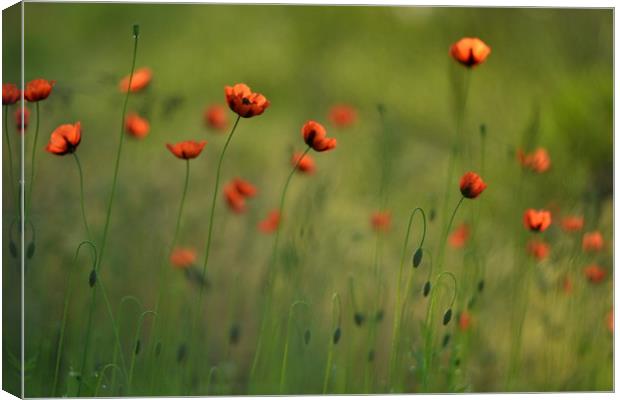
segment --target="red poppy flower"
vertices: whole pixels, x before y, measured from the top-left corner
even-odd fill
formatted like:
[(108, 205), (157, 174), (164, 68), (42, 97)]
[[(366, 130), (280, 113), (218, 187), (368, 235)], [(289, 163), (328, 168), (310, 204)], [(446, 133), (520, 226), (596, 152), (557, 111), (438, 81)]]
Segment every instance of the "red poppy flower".
[(267, 234), (275, 232), (277, 229), (281, 220), (281, 216), (279, 210), (274, 210), (269, 212), (268, 216), (263, 221), (259, 222), (258, 227), (260, 231)]
[(170, 263), (176, 268), (180, 269), (184, 269), (190, 267), (195, 263), (196, 259), (196, 253), (193, 249), (177, 247), (170, 256)]
[[(315, 171), (315, 162), (313, 158), (308, 154), (304, 155), (301, 152), (295, 152), (292, 157), (291, 162), (292, 166), (297, 166), (297, 170), (309, 174), (313, 174)], [(302, 156), (303, 155), (303, 159)]]
[[(14, 115), (15, 117), (16, 126), (19, 133), (23, 133), (28, 127), (29, 123), (30, 113), (29, 109), (25, 107), (16, 110)], [(22, 119), (22, 114), (23, 116), (23, 122)]]
[(550, 226), (551, 222), (551, 214), (549, 211), (541, 210), (527, 209), (524, 214), (523, 220), (525, 227), (533, 231), (541, 232), (546, 230)]
[(119, 84), (119, 88), (121, 92), (127, 92), (128, 90), (131, 92), (137, 92), (143, 89), (148, 86), (152, 79), (152, 72), (150, 68), (144, 67), (134, 71), (133, 76), (131, 80), (131, 86), (129, 86), (130, 76), (128, 75), (121, 80)]
[(228, 124), (228, 118), (224, 107), (218, 104), (215, 104), (210, 106), (205, 110), (204, 115), (204, 119), (207, 126), (213, 129), (223, 131), (221, 130), (225, 130)]
[(150, 125), (148, 121), (135, 113), (131, 113), (126, 117), (125, 124), (125, 128), (128, 133), (133, 136), (140, 139), (146, 137), (148, 134), (150, 129)]
[(31, 102), (35, 102), (40, 101), (45, 99), (49, 96), (56, 81), (54, 80), (49, 81), (44, 79), (36, 79), (31, 81), (26, 84), (26, 88), (24, 92), (24, 97), (27, 101)]
[(471, 324), (471, 316), (468, 311), (464, 311), (460, 314), (458, 323), (460, 331), (467, 331)]
[(16, 85), (9, 83), (2, 85), (2, 105), (10, 105), (16, 103), (20, 98), (20, 92)]
[(233, 86), (225, 86), (225, 94), (227, 103), (232, 111), (233, 111), (242, 117), (247, 118), (260, 115), (269, 107), (270, 103), (263, 94), (252, 92), (248, 86), (242, 83), (238, 83)]
[(357, 119), (357, 114), (356, 110), (352, 107), (347, 105), (336, 105), (331, 108), (329, 115), (329, 118), (332, 123), (337, 126), (343, 128), (347, 127), (353, 124)]
[(550, 252), (550, 245), (544, 241), (538, 240), (531, 240), (527, 246), (527, 250), (528, 254), (537, 260), (541, 261), (547, 258)]
[(562, 283), (562, 287), (565, 294), (569, 294), (572, 293), (573, 289), (573, 283), (569, 276), (565, 276)]
[(371, 217), (371, 222), (372, 228), (376, 231), (381, 231), (386, 232), (389, 230), (391, 222), (391, 214), (388, 212), (374, 212)]
[(598, 230), (593, 232), (585, 233), (583, 237), (582, 244), (583, 250), (587, 252), (596, 252), (602, 250), (604, 246), (604, 240), (602, 235)]
[(461, 39), (452, 45), (450, 49), (450, 54), (455, 60), (469, 68), (474, 67), (484, 62), (491, 52), (491, 48), (478, 38), (470, 38), (466, 37)]
[(460, 190), (463, 196), (470, 199), (473, 199), (479, 196), (487, 187), (480, 176), (473, 172), (466, 172), (462, 177), (460, 181)]
[(606, 275), (606, 271), (602, 268), (596, 264), (592, 264), (584, 268), (584, 274), (589, 281), (593, 283), (599, 283), (605, 279)]
[(612, 334), (614, 331), (614, 316), (613, 309), (609, 311), (606, 317), (606, 324), (608, 329)]
[(321, 152), (330, 150), (336, 147), (337, 143), (337, 140), (333, 138), (327, 138), (325, 128), (319, 123), (315, 121), (310, 120), (305, 123), (302, 128), (302, 135), (306, 144), (311, 147), (317, 152)]
[(198, 157), (202, 151), (207, 142), (205, 141), (200, 141), (198, 142), (191, 140), (177, 143), (173, 145), (171, 144), (166, 144), (167, 148), (169, 149), (172, 154), (181, 159), (192, 159)]
[(246, 197), (254, 197), (258, 190), (249, 182), (239, 178), (236, 178), (224, 187), (223, 192), (226, 200), (230, 208), (237, 213), (242, 213), (246, 211), (245, 202)]
[(584, 221), (583, 217), (575, 216), (567, 216), (562, 219), (561, 223), (562, 229), (566, 232), (574, 232), (579, 231), (583, 228), (584, 222)]
[(550, 158), (547, 152), (544, 148), (537, 148), (533, 153), (525, 154), (520, 148), (517, 152), (517, 158), (522, 166), (531, 170), (538, 173), (542, 173), (547, 171), (550, 167), (551, 163)]
[(456, 249), (463, 248), (466, 244), (470, 236), (470, 229), (467, 223), (463, 223), (453, 231), (450, 235), (448, 240), (451, 247)]
[(61, 155), (72, 153), (76, 150), (81, 140), (81, 126), (80, 122), (77, 122), (73, 125), (69, 124), (65, 124), (58, 127), (52, 132), (48, 145), (46, 146), (46, 150), (52, 154)]

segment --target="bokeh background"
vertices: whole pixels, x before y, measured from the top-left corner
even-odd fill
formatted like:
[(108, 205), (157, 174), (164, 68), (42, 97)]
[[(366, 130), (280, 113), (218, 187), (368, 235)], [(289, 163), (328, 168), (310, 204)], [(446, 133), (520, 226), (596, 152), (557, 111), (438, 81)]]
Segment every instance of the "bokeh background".
[[(437, 216), (429, 225), (429, 247), (434, 253), (444, 218), (441, 208), (450, 150), (456, 125), (456, 105), (466, 71), (448, 56), (449, 45), (464, 36), (480, 36), (493, 50), (487, 62), (472, 71), (463, 131), (472, 158), (458, 166), (457, 174), (482, 167), (489, 188), (477, 203), (466, 203), (456, 223), (477, 217), (476, 249), (483, 254), (485, 291), (478, 296), (459, 371), (459, 391), (503, 391), (508, 359), (512, 284), (522, 269), (514, 249), (524, 207), (555, 207), (559, 214), (584, 214), (587, 230), (600, 229), (609, 243), (598, 261), (611, 275), (602, 285), (586, 285), (580, 269), (591, 259), (568, 259), (559, 244), (550, 260), (535, 268), (524, 332), (523, 365), (515, 390), (612, 390), (612, 337), (603, 321), (612, 304), (612, 49), (613, 10), (593, 9), (555, 9), (302, 6), (25, 3), (25, 81), (40, 77), (57, 80), (52, 95), (42, 103), (31, 219), (36, 228), (36, 253), (27, 263), (25, 301), (26, 395), (49, 396), (63, 299), (76, 245), (84, 238), (79, 205), (79, 183), (74, 161), (42, 151), (51, 131), (60, 124), (81, 121), (84, 135), (78, 151), (84, 169), (86, 210), (95, 239), (100, 241), (118, 141), (123, 96), (117, 82), (130, 71), (133, 23), (141, 25), (137, 65), (150, 67), (155, 75), (147, 90), (130, 97), (129, 109), (148, 117), (152, 128), (145, 140), (127, 139), (122, 154), (119, 184), (112, 216), (108, 249), (101, 273), (120, 321), (126, 354), (132, 353), (137, 308), (119, 301), (128, 294), (139, 299), (145, 310), (154, 307), (159, 267), (172, 237), (184, 176), (184, 163), (170, 155), (164, 143), (192, 139), (209, 141), (202, 155), (191, 163), (191, 179), (179, 244), (195, 248), (202, 259), (217, 158), (227, 136), (206, 128), (202, 113), (208, 104), (224, 104), (223, 86), (243, 82), (267, 96), (272, 105), (262, 116), (241, 121), (224, 163), (223, 181), (240, 175), (260, 189), (244, 215), (235, 215), (218, 199), (204, 319), (208, 356), (192, 382), (194, 392), (205, 393), (205, 378), (213, 365), (223, 370), (212, 393), (243, 393), (255, 345), (260, 315), (259, 300), (273, 238), (255, 227), (277, 204), (293, 149), (303, 150), (300, 127), (308, 119), (320, 120), (340, 143), (335, 151), (313, 155), (317, 163), (316, 175), (295, 177), (289, 191), (276, 290), (277, 309), (284, 323), (268, 347), (264, 381), (278, 380), (288, 306), (298, 298), (311, 303), (311, 311), (299, 318), (300, 337), (292, 339), (288, 391), (292, 393), (320, 393), (328, 343), (332, 334), (331, 296), (337, 291), (342, 298), (342, 339), (336, 355), (333, 392), (364, 392), (365, 370), (370, 368), (372, 391), (380, 391), (387, 374), (395, 285), (409, 210), (420, 205)], [(161, 367), (169, 372), (157, 380), (158, 394), (179, 394), (177, 350), (189, 326), (198, 288), (179, 271), (169, 267), (163, 315), (167, 313)], [(87, 280), (90, 261), (85, 253), (79, 258), (62, 363), (63, 389), (71, 393), (79, 366), (90, 296)], [(3, 83), (20, 81), (18, 9), (3, 11)], [(383, 288), (380, 304), (385, 316), (372, 346), (376, 359), (367, 367), (367, 330), (354, 324), (348, 283), (352, 282), (360, 308), (371, 313), (379, 286)], [(102, 301), (97, 304), (90, 371), (110, 361), (113, 336)], [(420, 294), (428, 269), (419, 269), (412, 292), (407, 357), (413, 368), (426, 301)], [(514, 156), (517, 148), (547, 147), (553, 166), (547, 174), (524, 176)], [(376, 235), (371, 229), (370, 214), (381, 207), (379, 190), (384, 173), (388, 209), (392, 214), (392, 228), (381, 236), (378, 256), (380, 280), (373, 275)], [(345, 129), (336, 127), (326, 118), (331, 107), (344, 102), (358, 110), (358, 122)], [(19, 263), (4, 250), (4, 296), (16, 295)], [(5, 309), (4, 346), (18, 356), (18, 316)], [(572, 273), (581, 308), (568, 307), (570, 297), (557, 293), (556, 284), (564, 272)], [(446, 268), (461, 274), (474, 267), (465, 252), (448, 248)], [(136, 394), (148, 393), (149, 359), (136, 356)], [(4, 175), (4, 244), (16, 206), (9, 198)], [(4, 387), (17, 383), (17, 372), (5, 349)], [(556, 226), (548, 235), (566, 246), (578, 246), (579, 238), (564, 238)], [(34, 128), (34, 112), (25, 138), (27, 175)], [(228, 345), (229, 327), (241, 326), (240, 343)], [(464, 286), (457, 309), (466, 307), (469, 292)], [(483, 154), (479, 127), (483, 123), (488, 131)], [(383, 127), (376, 105), (385, 106), (386, 123)], [(11, 117), (9, 131), (15, 145), (18, 137)], [(313, 339), (306, 345), (301, 337), (308, 328)], [(142, 331), (144, 342), (149, 336), (149, 320)], [(515, 191), (522, 191), (523, 202), (516, 204)], [(411, 390), (417, 389), (412, 371)]]

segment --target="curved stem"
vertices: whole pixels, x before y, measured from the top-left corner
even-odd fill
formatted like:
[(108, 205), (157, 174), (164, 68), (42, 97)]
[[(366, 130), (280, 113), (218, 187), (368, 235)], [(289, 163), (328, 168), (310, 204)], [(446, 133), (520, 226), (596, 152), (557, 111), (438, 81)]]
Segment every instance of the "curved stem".
[(110, 364), (107, 364), (103, 367), (98, 380), (97, 384), (95, 388), (94, 395), (93, 397), (98, 397), (99, 390), (101, 386), (101, 384), (105, 375), (106, 370), (111, 367), (113, 367), (117, 370), (118, 370), (122, 373), (120, 369), (117, 365), (113, 363), (108, 363)]
[(391, 385), (395, 373), (397, 352), (400, 337), (401, 313), (397, 311), (404, 308), (404, 302), (401, 295), (402, 277), (409, 238), (414, 216), (418, 211), (421, 213), (423, 221), (423, 234), (418, 248), (422, 248), (425, 238), (427, 226), (426, 225), (426, 216), (423, 209), (418, 207), (411, 212), (408, 224), (402, 251), (396, 291), (396, 300), (394, 310), (394, 316), (392, 336), (392, 343), (390, 355), (390, 361), (388, 375), (388, 390), (392, 390)]
[[(130, 92), (131, 85), (135, 69), (136, 59), (139, 39), (138, 26), (134, 24), (134, 44), (131, 68), (129, 77), (128, 88), (124, 101), (121, 120), (119, 145), (117, 151), (111, 192), (108, 203), (102, 241), (98, 263), (95, 268), (95, 273), (99, 275), (99, 270), (101, 266), (106, 245), (112, 207), (116, 189), (121, 156), (124, 139), (124, 131), (125, 119)], [(81, 378), (78, 387), (77, 395), (80, 395), (87, 356), (90, 339), (90, 335), (92, 328), (92, 314), (93, 316), (96, 300), (96, 289), (98, 285), (94, 285), (90, 305), (88, 321), (86, 329), (84, 351), (80, 372)], [(38, 130), (38, 104), (37, 102), (37, 132)], [(101, 277), (97, 275), (97, 282), (100, 282)], [(112, 320), (114, 320), (112, 312), (111, 314)], [(109, 311), (111, 309), (108, 302)]]
[(462, 195), (459, 201), (454, 209), (452, 213), (449, 221), (442, 235), (440, 242), (440, 246), (438, 255), (437, 260), (438, 258), (438, 264), (440, 273), (442, 270), (444, 258), (445, 248), (447, 241), (448, 236), (450, 232), (457, 212), (465, 198)]
[[(332, 295), (332, 329), (334, 329), (334, 335), (335, 333), (335, 329), (340, 329), (341, 323), (341, 302), (339, 294), (337, 292)], [(333, 350), (336, 343), (333, 335), (330, 339), (328, 350), (328, 356), (325, 371), (323, 383), (323, 394), (326, 394), (327, 392), (329, 380), (329, 376), (333, 366)]]
[(214, 366), (210, 368), (207, 380), (206, 394), (207, 396), (210, 394), (210, 390), (213, 379), (214, 374), (220, 369), (216, 366)]
[(283, 214), (286, 194), (291, 180), (301, 161), (310, 150), (311, 146), (308, 146), (301, 156), (297, 160), (296, 164), (294, 165), (285, 182), (281, 196), (279, 208), (280, 221), (277, 226), (272, 253), (272, 259), (269, 267), (266, 291), (266, 295), (256, 351), (255, 352), (250, 373), (250, 386), (253, 383), (258, 363), (262, 350), (264, 332), (266, 328), (266, 323), (268, 316), (272, 295), (277, 259), (277, 250), (283, 218)]
[(83, 179), (83, 175), (81, 165), (77, 153), (73, 152), (73, 154), (79, 172), (80, 186), (80, 199), (82, 216), (83, 222), (88, 238), (91, 239), (92, 237), (89, 228), (86, 215), (85, 208), (84, 196)]
[[(144, 318), (146, 315), (151, 314), (156, 317), (156, 311), (148, 310), (141, 313), (139, 317), (134, 338), (133, 345), (136, 346), (140, 335)], [(133, 374), (137, 352), (134, 347), (131, 360), (128, 377), (128, 395), (131, 395), (132, 382), (133, 378)]]
[(8, 171), (9, 169), (9, 180), (8, 178), (9, 185), (9, 189), (11, 198), (13, 199), (15, 195), (14, 190), (14, 180), (13, 182), (14, 176), (13, 165), (12, 148), (10, 138), (8, 131), (8, 106), (4, 106), (4, 126), (5, 136), (7, 144), (8, 160), (9, 166)]
[(26, 209), (29, 213), (31, 205), (31, 198), (34, 180), (35, 172), (35, 163), (37, 146), (38, 136), (40, 124), (40, 108), (38, 100), (35, 104), (36, 113), (37, 117), (36, 120), (36, 124), (33, 142), (33, 147), (32, 151), (30, 169), (31, 167), (31, 172), (29, 184), (28, 195), (26, 199)]
[(289, 343), (289, 339), (291, 328), (292, 319), (295, 306), (299, 305), (303, 305), (308, 307), (308, 303), (301, 301), (296, 301), (290, 306), (287, 324), (287, 331), (285, 340), (285, 344), (282, 362), (281, 368), (279, 388), (279, 393), (283, 395), (286, 378), (286, 374), (288, 357)]

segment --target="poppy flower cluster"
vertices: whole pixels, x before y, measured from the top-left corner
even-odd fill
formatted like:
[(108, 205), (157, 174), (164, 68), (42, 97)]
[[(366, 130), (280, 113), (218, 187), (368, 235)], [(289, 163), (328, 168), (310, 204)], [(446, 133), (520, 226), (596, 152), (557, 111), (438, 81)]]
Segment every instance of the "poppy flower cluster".
[(226, 202), (231, 210), (236, 213), (242, 213), (246, 211), (246, 207), (245, 202), (246, 198), (254, 197), (257, 193), (257, 189), (249, 182), (240, 178), (235, 178), (224, 187), (223, 191)]
[(245, 118), (249, 118), (260, 115), (269, 107), (270, 103), (265, 96), (259, 93), (252, 92), (249, 86), (243, 83), (239, 83), (232, 86), (225, 86), (225, 97), (230, 109), (241, 117)]
[(450, 54), (456, 61), (469, 68), (474, 67), (484, 62), (491, 52), (491, 48), (488, 45), (478, 38), (473, 38), (465, 37), (453, 44), (450, 49)]
[(305, 143), (315, 151), (320, 152), (331, 150), (335, 148), (337, 144), (337, 140), (334, 138), (328, 138), (327, 136), (326, 129), (319, 123), (310, 119), (302, 126), (302, 136)]
[(517, 153), (517, 158), (521, 165), (525, 168), (537, 173), (544, 173), (550, 168), (551, 164), (550, 158), (547, 152), (544, 148), (537, 148), (534, 152), (527, 154), (523, 152), (520, 148)]
[(204, 141), (199, 141), (187, 140), (189, 141), (184, 141), (173, 144), (166, 144), (166, 146), (173, 155), (180, 159), (187, 159), (185, 160), (193, 159), (199, 156), (207, 142), (203, 140)]
[(50, 139), (46, 147), (47, 151), (53, 154), (61, 156), (73, 153), (79, 145), (81, 141), (81, 125), (79, 121), (74, 124), (64, 124), (56, 128), (51, 134)]

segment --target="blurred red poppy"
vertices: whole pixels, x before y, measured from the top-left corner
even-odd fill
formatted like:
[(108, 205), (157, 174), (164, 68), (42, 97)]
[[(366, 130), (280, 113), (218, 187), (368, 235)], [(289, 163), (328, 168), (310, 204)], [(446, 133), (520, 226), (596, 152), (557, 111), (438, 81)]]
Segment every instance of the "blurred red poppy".
[(272, 210), (263, 221), (259, 222), (258, 227), (260, 231), (267, 234), (272, 233), (276, 231), (279, 225), (281, 218), (280, 212), (277, 210)]
[(184, 269), (190, 267), (195, 264), (196, 258), (196, 254), (195, 250), (188, 248), (176, 247), (170, 256), (170, 263), (176, 268), (180, 269)]
[(487, 187), (480, 176), (473, 172), (466, 172), (462, 177), (460, 181), (460, 190), (462, 195), (466, 198), (473, 199), (479, 196)]
[(525, 227), (533, 231), (541, 232), (546, 230), (550, 226), (551, 222), (551, 213), (545, 210), (541, 210), (527, 209), (524, 213), (523, 220)]
[(460, 330), (463, 331), (467, 331), (471, 324), (471, 316), (468, 311), (464, 311), (460, 313), (458, 324)]
[(606, 317), (606, 324), (608, 329), (612, 334), (614, 331), (614, 314), (613, 309), (609, 311)]
[(228, 117), (226, 113), (225, 108), (221, 105), (217, 104), (213, 104), (206, 108), (204, 114), (204, 119), (207, 126), (211, 128), (216, 130), (223, 131), (227, 128), (228, 124)]
[(547, 258), (550, 252), (550, 245), (542, 240), (532, 240), (528, 242), (527, 249), (528, 254), (537, 260), (541, 261)]
[(225, 199), (231, 210), (237, 213), (245, 212), (246, 209), (245, 204), (245, 199), (248, 197), (252, 197), (256, 195), (257, 189), (249, 182), (240, 178), (236, 178), (224, 187), (223, 191)]
[(357, 114), (356, 110), (352, 107), (348, 105), (340, 104), (342, 105), (336, 105), (332, 107), (329, 113), (329, 118), (332, 123), (337, 127), (344, 128), (349, 126), (356, 122), (357, 118)]
[(484, 62), (491, 52), (491, 48), (478, 38), (471, 38), (465, 37), (453, 44), (450, 49), (450, 54), (455, 60), (469, 68), (474, 67)]
[(270, 103), (265, 96), (259, 93), (253, 93), (247, 84), (239, 83), (232, 86), (225, 86), (225, 94), (227, 103), (232, 111), (245, 118), (249, 118), (260, 115), (269, 107)]
[(69, 124), (65, 124), (58, 127), (51, 133), (50, 139), (46, 148), (47, 151), (53, 154), (60, 155), (64, 155), (72, 153), (76, 150), (81, 141), (81, 126), (80, 122), (77, 122), (73, 125)]
[(56, 81), (54, 80), (49, 81), (44, 79), (36, 79), (31, 81), (26, 84), (26, 88), (24, 92), (24, 97), (27, 101), (31, 102), (35, 102), (40, 101), (45, 99), (49, 96)]
[(517, 152), (517, 158), (522, 166), (535, 172), (540, 173), (546, 172), (550, 168), (551, 164), (550, 158), (547, 152), (544, 148), (537, 148), (535, 151), (529, 154), (525, 154), (520, 148)]
[[(22, 108), (18, 108), (15, 112), (14, 116), (15, 116), (16, 127), (19, 133), (24, 133), (24, 131), (28, 128), (30, 115), (31, 114), (28, 108), (24, 107)], [(22, 115), (23, 117), (23, 122), (22, 119)]]
[(562, 288), (565, 294), (569, 294), (572, 293), (573, 289), (573, 283), (570, 277), (569, 276), (565, 276), (563, 279), (562, 284)]
[(583, 228), (584, 222), (584, 221), (583, 217), (575, 216), (567, 216), (562, 219), (561, 223), (562, 229), (566, 232), (574, 232), (579, 231)]
[(198, 142), (191, 140), (187, 141), (183, 141), (175, 144), (166, 144), (167, 148), (169, 149), (172, 154), (181, 159), (192, 159), (198, 157), (202, 151), (207, 142), (205, 141), (200, 141)]
[(128, 75), (121, 80), (119, 84), (119, 88), (121, 92), (127, 92), (128, 90), (131, 92), (136, 92), (140, 91), (145, 88), (149, 85), (152, 79), (152, 72), (150, 68), (144, 67), (138, 69), (134, 71), (133, 76), (131, 80), (131, 86), (129, 86), (130, 82), (130, 76)]
[(379, 211), (373, 213), (371, 217), (371, 225), (374, 230), (380, 232), (378, 231), (386, 232), (389, 230), (391, 222), (391, 216), (390, 212), (385, 211), (383, 212)]
[(313, 120), (309, 120), (303, 125), (302, 130), (302, 135), (306, 144), (318, 152), (328, 151), (336, 147), (337, 143), (337, 140), (333, 138), (327, 138), (325, 128), (319, 123)]
[(6, 83), (2, 85), (2, 105), (10, 105), (16, 103), (20, 98), (20, 91), (16, 85), (11, 83)]
[(150, 124), (146, 119), (141, 117), (135, 113), (131, 113), (126, 117), (125, 124), (125, 128), (128, 133), (133, 136), (140, 139), (145, 137), (148, 135), (150, 128)]
[(585, 252), (594, 252), (601, 251), (604, 246), (604, 240), (602, 234), (598, 231), (589, 232), (584, 234), (582, 242), (582, 247)]
[(607, 275), (605, 270), (596, 264), (592, 264), (584, 268), (584, 274), (589, 281), (593, 283), (599, 283), (603, 281)]
[[(291, 165), (297, 166), (297, 170), (309, 174), (313, 174), (315, 171), (315, 162), (313, 158), (308, 154), (304, 155), (301, 152), (295, 152), (292, 157), (291, 161)], [(303, 159), (302, 156), (303, 155)]]
[(470, 236), (470, 229), (468, 224), (463, 223), (455, 229), (450, 235), (448, 241), (451, 247), (456, 249), (463, 248), (466, 244)]

